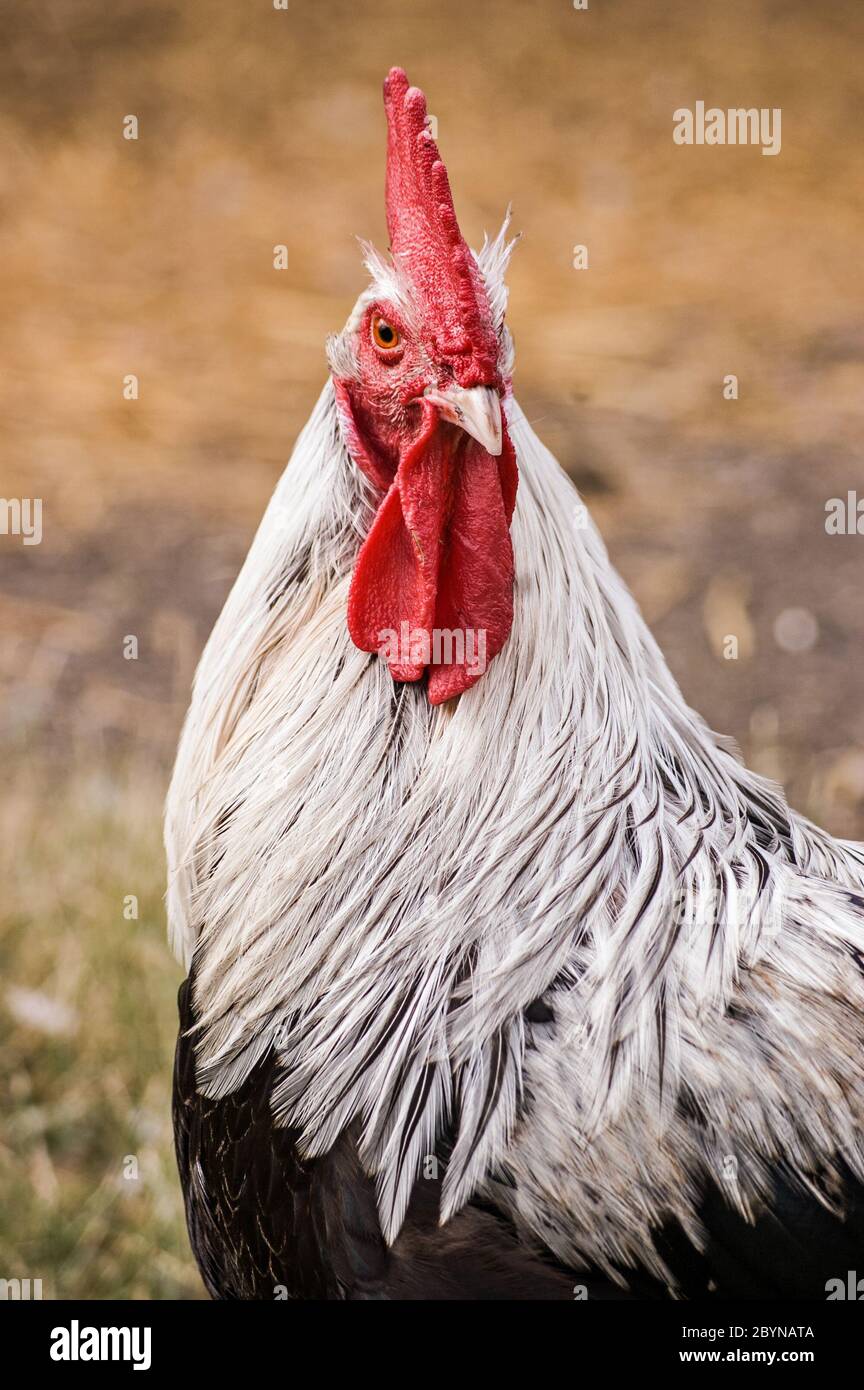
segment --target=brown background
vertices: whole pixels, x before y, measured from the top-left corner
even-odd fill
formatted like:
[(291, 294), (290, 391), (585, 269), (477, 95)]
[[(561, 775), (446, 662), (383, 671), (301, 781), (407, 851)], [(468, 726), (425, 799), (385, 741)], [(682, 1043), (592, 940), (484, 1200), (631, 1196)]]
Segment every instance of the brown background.
[[(465, 235), (476, 245), (511, 200), (522, 237), (510, 273), (517, 395), (542, 436), (578, 482), (691, 703), (740, 742), (751, 764), (785, 782), (792, 801), (838, 834), (864, 836), (864, 537), (825, 535), (825, 501), (864, 485), (860, 431), (864, 343), (861, 258), (864, 8), (853, 2), (592, 0), (586, 13), (561, 0), (533, 3), (295, 0), (281, 13), (269, 1), (69, 0), (62, 6), (18, 5), (5, 15), (0, 61), (0, 400), (3, 495), (43, 498), (42, 546), (0, 535), (0, 752), (3, 762), (0, 1038), (6, 1059), (0, 1177), (0, 1277), (43, 1277), (46, 1295), (190, 1296), (201, 1290), (186, 1250), (166, 1117), (176, 971), (164, 948), (159, 809), (195, 660), (324, 375), (323, 336), (342, 324), (364, 280), (355, 235), (384, 244), (382, 77), (396, 62), (427, 92)], [(782, 108), (782, 153), (674, 145), (671, 112), (696, 104)], [(812, 646), (797, 654), (777, 643), (776, 620), (790, 608), (811, 614)], [(590, 270), (572, 269), (573, 244), (588, 244)], [(723, 401), (725, 374), (739, 375), (740, 400)], [(125, 374), (139, 375), (140, 400), (123, 400)], [(724, 634), (738, 635), (739, 660), (722, 660)], [(123, 117), (139, 117), (138, 142), (122, 139)], [(274, 244), (289, 246), (288, 270), (273, 270)], [(124, 635), (138, 636), (139, 660), (123, 660)], [(138, 897), (138, 919), (122, 915), (129, 894)]]

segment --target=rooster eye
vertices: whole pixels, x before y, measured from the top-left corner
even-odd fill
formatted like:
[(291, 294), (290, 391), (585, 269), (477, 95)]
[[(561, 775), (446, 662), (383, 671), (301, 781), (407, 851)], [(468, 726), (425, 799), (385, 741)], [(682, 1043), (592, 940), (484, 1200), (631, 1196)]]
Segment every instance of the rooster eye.
[(371, 323), (371, 334), (374, 345), (379, 348), (389, 350), (397, 347), (400, 343), (400, 335), (397, 329), (380, 315), (374, 314)]

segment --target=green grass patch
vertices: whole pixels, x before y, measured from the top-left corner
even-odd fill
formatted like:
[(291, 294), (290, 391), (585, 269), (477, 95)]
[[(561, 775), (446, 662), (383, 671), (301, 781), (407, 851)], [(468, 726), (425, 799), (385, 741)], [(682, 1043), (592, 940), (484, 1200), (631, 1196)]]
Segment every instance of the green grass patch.
[[(0, 1081), (0, 1277), (42, 1279), (44, 1298), (199, 1298), (204, 1292), (189, 1250), (171, 1137), (170, 1093), (179, 970), (165, 942), (163, 854), (159, 835), (164, 779), (149, 768), (127, 763), (113, 772), (80, 770), (53, 786), (51, 770), (11, 769), (0, 837), (0, 1042), (5, 1060)], [(137, 919), (127, 901), (137, 898)]]

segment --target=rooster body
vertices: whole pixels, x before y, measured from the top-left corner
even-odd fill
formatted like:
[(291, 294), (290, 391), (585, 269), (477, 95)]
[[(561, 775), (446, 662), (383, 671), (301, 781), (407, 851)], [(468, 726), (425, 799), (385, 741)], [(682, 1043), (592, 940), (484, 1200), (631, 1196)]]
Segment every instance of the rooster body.
[[(856, 1267), (863, 1234), (864, 853), (790, 812), (778, 788), (751, 773), (687, 706), (570, 483), (511, 396), (512, 347), (504, 322), (507, 231), (466, 260), (420, 96), (396, 69), (388, 80), (388, 201), (393, 263), (366, 252), (372, 283), (328, 351), (331, 372), (201, 660), (169, 798), (166, 825), (172, 941), (186, 965), (175, 1078), (175, 1131), (191, 1240), (210, 1293), (225, 1298), (537, 1298), (647, 1296), (824, 1298), (826, 1281)], [(485, 665), (452, 650), (434, 666), (411, 636), (433, 626), (454, 636), (486, 633)], [(405, 626), (410, 648), (375, 647)]]

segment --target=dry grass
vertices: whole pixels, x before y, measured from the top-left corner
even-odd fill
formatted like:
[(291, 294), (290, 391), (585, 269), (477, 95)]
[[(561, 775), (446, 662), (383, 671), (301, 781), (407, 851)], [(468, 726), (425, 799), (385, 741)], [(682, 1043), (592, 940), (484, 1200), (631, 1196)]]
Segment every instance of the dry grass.
[[(55, 1295), (187, 1296), (200, 1288), (186, 1249), (167, 1129), (176, 973), (163, 942), (160, 804), (196, 655), (240, 562), (268, 494), (324, 376), (323, 336), (342, 323), (362, 281), (355, 234), (384, 243), (382, 76), (397, 61), (427, 90), (467, 236), (495, 229), (509, 198), (524, 236), (511, 275), (518, 392), (530, 418), (582, 487), (690, 699), (715, 726), (736, 735), (756, 767), (784, 779), (793, 802), (841, 834), (864, 835), (863, 541), (824, 534), (824, 500), (860, 485), (862, 368), (860, 231), (864, 201), (857, 145), (864, 10), (852, 0), (823, 9), (801, 0), (730, 0), (722, 5), (624, 0), (575, 13), (567, 0), (441, 0), (428, 8), (401, 0), (292, 0), (285, 14), (265, 0), (73, 0), (12, 8), (0, 48), (0, 226), (2, 494), (44, 499), (44, 539), (37, 548), (0, 535), (0, 755), (4, 760), (2, 955), (4, 1056), (0, 1274), (40, 1277)], [(696, 102), (783, 107), (783, 154), (768, 160), (752, 149), (678, 149), (671, 141), (671, 111)], [(816, 642), (797, 653), (777, 643), (777, 619), (798, 607), (816, 619)], [(719, 382), (728, 371), (741, 378), (741, 400), (723, 402)], [(573, 243), (589, 244), (591, 270), (571, 269)], [(740, 636), (739, 661), (721, 659), (726, 632)], [(122, 377), (139, 375), (140, 400), (122, 400)], [(120, 138), (125, 114), (139, 115), (140, 140)], [(139, 921), (123, 921), (122, 898), (138, 893)], [(122, 1179), (125, 1154), (139, 1157), (139, 1181)], [(289, 269), (273, 270), (274, 244), (288, 244)], [(125, 635), (138, 636), (139, 660), (122, 659)]]

